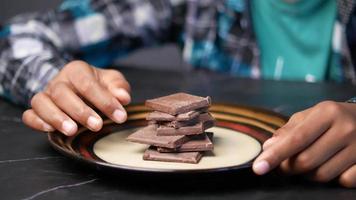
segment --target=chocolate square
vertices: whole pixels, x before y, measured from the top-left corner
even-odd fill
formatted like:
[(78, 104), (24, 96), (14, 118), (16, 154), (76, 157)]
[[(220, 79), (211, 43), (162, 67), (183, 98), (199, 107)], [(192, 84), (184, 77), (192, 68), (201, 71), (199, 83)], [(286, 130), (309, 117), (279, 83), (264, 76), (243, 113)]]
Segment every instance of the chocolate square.
[(189, 138), (185, 136), (157, 136), (157, 125), (153, 124), (151, 124), (137, 131), (130, 135), (126, 138), (128, 141), (133, 142), (145, 144), (152, 145), (160, 147), (172, 148), (176, 148), (180, 146), (187, 141), (188, 141)]
[(177, 128), (175, 129), (188, 126), (192, 126), (198, 123), (199, 123), (199, 118), (198, 116), (190, 120), (186, 121), (178, 121), (162, 122), (156, 122), (160, 125), (162, 125), (168, 127)]
[(176, 116), (161, 112), (157, 111), (154, 111), (150, 113), (146, 116), (146, 120), (150, 121), (154, 120), (152, 121), (171, 121), (176, 120)]
[(158, 111), (166, 113), (173, 115), (175, 115), (188, 112), (194, 110), (205, 107), (208, 107), (211, 103), (210, 97), (201, 97), (184, 93), (177, 93), (175, 94), (174, 94), (149, 100), (146, 101), (145, 104), (148, 107), (156, 111)]
[(171, 136), (176, 135), (174, 136), (181, 135), (195, 135), (203, 133), (206, 129), (213, 127), (215, 123), (215, 119), (208, 113), (204, 113), (199, 116), (199, 121), (197, 124), (190, 126), (188, 126), (177, 128), (168, 127), (168, 126), (159, 125), (157, 129), (157, 135), (160, 136)]
[(212, 132), (208, 132), (198, 135), (190, 136), (189, 138), (190, 140), (179, 147), (174, 149), (159, 147), (157, 147), (157, 150), (162, 153), (166, 153), (175, 152), (179, 153), (180, 152), (187, 152), (206, 151), (212, 151), (214, 148), (214, 146), (212, 142), (213, 134)]
[(166, 122), (169, 121), (180, 121), (178, 122), (184, 121), (188, 121), (193, 119), (197, 117), (201, 114), (207, 112), (208, 112), (208, 108), (206, 107), (203, 108), (176, 115), (172, 115), (170, 114), (157, 111), (154, 111), (150, 113), (146, 116), (146, 120), (151, 121), (149, 120)]
[(158, 161), (171, 162), (188, 163), (197, 164), (200, 160), (202, 156), (202, 153), (200, 152), (194, 152), (174, 153), (162, 153), (158, 152), (155, 148), (151, 147), (145, 151), (143, 157), (144, 160)]

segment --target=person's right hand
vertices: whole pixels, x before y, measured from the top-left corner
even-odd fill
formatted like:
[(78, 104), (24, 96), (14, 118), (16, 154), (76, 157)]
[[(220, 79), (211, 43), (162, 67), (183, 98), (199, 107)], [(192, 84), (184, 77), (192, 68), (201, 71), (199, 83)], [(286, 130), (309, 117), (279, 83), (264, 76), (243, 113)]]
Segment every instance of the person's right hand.
[(103, 124), (103, 119), (93, 110), (96, 108), (117, 123), (123, 123), (127, 118), (127, 114), (122, 105), (130, 104), (131, 98), (129, 94), (130, 90), (130, 86), (122, 74), (115, 70), (108, 70), (95, 68), (84, 62), (80, 61), (74, 61), (67, 64), (54, 79), (50, 81), (44, 91), (37, 93), (31, 100), (31, 109), (26, 110), (23, 114), (23, 122), (31, 128), (42, 131), (51, 131), (58, 130), (64, 134), (70, 136), (76, 134), (78, 127), (77, 122), (93, 131), (97, 131), (101, 129)]

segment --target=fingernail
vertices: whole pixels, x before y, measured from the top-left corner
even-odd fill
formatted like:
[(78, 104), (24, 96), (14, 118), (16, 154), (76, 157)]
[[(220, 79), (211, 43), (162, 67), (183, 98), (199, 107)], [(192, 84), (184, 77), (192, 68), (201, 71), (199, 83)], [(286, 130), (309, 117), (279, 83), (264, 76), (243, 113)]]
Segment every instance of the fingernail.
[(89, 118), (88, 116), (87, 123), (87, 124), (91, 129), (96, 130), (100, 129), (102, 122), (101, 124), (101, 120), (96, 117), (92, 116), (90, 116)]
[(126, 119), (126, 116), (127, 118), (126, 112), (123, 111), (119, 109), (116, 109), (113, 114), (113, 117), (115, 121), (119, 123), (123, 123)]
[(46, 123), (43, 123), (43, 130), (47, 132), (54, 131), (55, 129), (53, 127)]
[(253, 165), (253, 170), (256, 174), (261, 175), (265, 174), (266, 173), (270, 170), (270, 167), (268, 162), (264, 160), (260, 161), (257, 162), (257, 163)]
[(76, 123), (75, 125), (72, 121), (68, 120), (64, 120), (66, 121), (63, 121), (62, 125), (62, 129), (64, 132), (64, 134), (70, 136), (70, 135), (74, 135), (76, 132)]
[(132, 101), (131, 100), (130, 94), (124, 89), (122, 88), (116, 88), (118, 89), (114, 89), (115, 96), (122, 98), (127, 99), (128, 102)]

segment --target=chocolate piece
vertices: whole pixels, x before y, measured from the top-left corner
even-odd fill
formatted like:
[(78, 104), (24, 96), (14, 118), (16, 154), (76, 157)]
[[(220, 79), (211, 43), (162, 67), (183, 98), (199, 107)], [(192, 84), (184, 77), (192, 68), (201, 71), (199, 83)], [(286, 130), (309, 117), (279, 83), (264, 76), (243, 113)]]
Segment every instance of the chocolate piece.
[(179, 121), (163, 122), (158, 122), (159, 125), (161, 125), (169, 127), (176, 128), (176, 129), (179, 128), (189, 126), (193, 126), (193, 125), (198, 123), (199, 122), (198, 115), (197, 117), (191, 120), (185, 121)]
[(156, 150), (157, 149), (150, 147), (152, 148), (147, 149), (144, 154), (143, 157), (144, 160), (161, 161), (167, 162), (171, 162), (190, 163), (195, 164), (199, 162), (202, 156), (202, 153), (200, 152), (194, 152), (174, 153), (161, 153)]
[(199, 135), (195, 135), (191, 137), (189, 137), (190, 139), (189, 141), (183, 144), (179, 147), (174, 149), (159, 147), (157, 149), (159, 152), (163, 153), (178, 152), (176, 153), (182, 152), (186, 152), (205, 151), (212, 151), (214, 147), (213, 142), (212, 144), (213, 133), (211, 132), (207, 132)]
[(161, 112), (158, 111), (154, 111), (150, 113), (146, 116), (146, 120), (153, 121), (151, 120), (158, 121), (171, 121), (176, 120), (176, 116)]
[(154, 111), (150, 113), (146, 116), (146, 120), (161, 121), (186, 121), (191, 120), (198, 116), (200, 115), (198, 114), (204, 113), (208, 111), (208, 108), (206, 107), (199, 109), (176, 115), (176, 116), (161, 112), (157, 111)]
[(199, 116), (199, 120), (200, 122), (196, 124), (191, 126), (187, 126), (179, 128), (175, 128), (159, 125), (159, 127), (157, 129), (157, 136), (174, 136), (181, 135), (195, 135), (203, 133), (205, 130), (214, 126), (214, 122), (215, 122), (214, 118), (208, 113), (204, 113)]
[(157, 125), (152, 124), (145, 127), (128, 136), (127, 139), (128, 141), (133, 142), (152, 145), (160, 147), (172, 148), (176, 148), (180, 146), (188, 140), (189, 138), (185, 136), (157, 136), (156, 132), (157, 128)]
[(193, 119), (199, 116), (199, 114), (200, 114), (207, 111), (208, 109), (206, 108), (201, 109), (195, 110), (180, 114), (177, 115), (175, 121), (188, 121)]
[(177, 93), (175, 94), (174, 94), (149, 100), (146, 101), (145, 104), (148, 107), (154, 110), (166, 113), (173, 115), (184, 113), (201, 108), (209, 106), (211, 102), (210, 97), (201, 97), (188, 94), (184, 93)]

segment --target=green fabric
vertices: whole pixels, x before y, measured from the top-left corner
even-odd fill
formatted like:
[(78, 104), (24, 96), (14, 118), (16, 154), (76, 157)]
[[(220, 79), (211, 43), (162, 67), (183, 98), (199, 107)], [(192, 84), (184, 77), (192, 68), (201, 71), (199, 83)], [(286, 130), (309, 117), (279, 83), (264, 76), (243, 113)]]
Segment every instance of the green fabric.
[(332, 32), (337, 12), (336, 0), (253, 0), (251, 7), (252, 17), (257, 41), (261, 51), (261, 65), (263, 77), (270, 79), (300, 80), (313, 81), (317, 81), (324, 80), (330, 63), (331, 50)]

